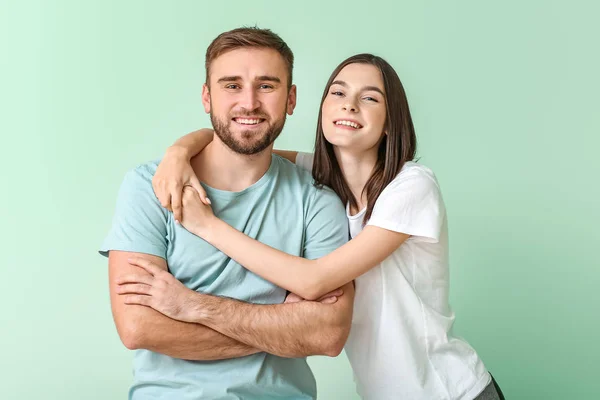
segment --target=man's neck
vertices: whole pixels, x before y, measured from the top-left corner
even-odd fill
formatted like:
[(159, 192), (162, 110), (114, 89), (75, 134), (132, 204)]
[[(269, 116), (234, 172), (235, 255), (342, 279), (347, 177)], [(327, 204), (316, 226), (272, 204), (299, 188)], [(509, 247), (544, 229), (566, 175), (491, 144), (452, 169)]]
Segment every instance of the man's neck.
[(237, 192), (244, 190), (255, 183), (266, 173), (270, 166), (272, 155), (272, 145), (261, 152), (253, 155), (247, 155), (236, 153), (228, 147), (215, 135), (214, 140), (200, 153), (191, 160), (191, 165), (199, 179), (201, 181), (213, 188), (226, 191)]
[(363, 192), (364, 187), (371, 176), (377, 160), (377, 149), (371, 152), (355, 153), (345, 151), (335, 147), (335, 154), (345, 179), (348, 184), (350, 189), (358, 203), (358, 210), (350, 210), (354, 213), (367, 206), (367, 199)]

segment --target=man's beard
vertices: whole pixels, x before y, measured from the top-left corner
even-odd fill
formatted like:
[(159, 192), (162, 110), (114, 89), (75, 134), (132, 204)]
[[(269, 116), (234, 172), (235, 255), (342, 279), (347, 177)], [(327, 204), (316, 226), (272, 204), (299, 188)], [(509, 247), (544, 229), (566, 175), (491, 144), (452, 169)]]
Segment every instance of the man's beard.
[[(224, 121), (215, 116), (211, 110), (210, 117), (215, 132), (222, 142), (233, 151), (240, 154), (249, 155), (253, 155), (261, 152), (272, 144), (282, 131), (286, 118), (285, 111), (280, 121), (276, 121), (274, 125), (269, 125), (262, 131), (247, 130), (241, 132), (241, 140), (235, 138), (230, 129), (231, 124), (235, 123), (230, 117), (228, 121)], [(255, 117), (258, 113), (254, 113), (246, 117)], [(236, 117), (244, 117), (241, 114)], [(263, 113), (257, 115), (266, 115)]]

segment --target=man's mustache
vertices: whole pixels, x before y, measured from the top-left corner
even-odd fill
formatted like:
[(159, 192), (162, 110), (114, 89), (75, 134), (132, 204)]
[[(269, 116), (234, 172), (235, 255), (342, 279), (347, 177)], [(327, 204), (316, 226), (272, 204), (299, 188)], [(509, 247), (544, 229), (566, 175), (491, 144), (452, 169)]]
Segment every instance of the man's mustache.
[(268, 119), (268, 115), (263, 111), (259, 109), (251, 112), (241, 112), (237, 113), (230, 118), (237, 118), (244, 117), (248, 118), (248, 117), (264, 119)]

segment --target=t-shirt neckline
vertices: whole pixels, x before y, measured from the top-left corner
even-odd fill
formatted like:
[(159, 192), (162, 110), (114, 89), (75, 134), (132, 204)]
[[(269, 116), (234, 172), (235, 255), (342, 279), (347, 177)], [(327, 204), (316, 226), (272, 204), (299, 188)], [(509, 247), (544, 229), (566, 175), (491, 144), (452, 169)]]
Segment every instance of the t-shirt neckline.
[(250, 186), (240, 191), (236, 192), (222, 190), (211, 187), (202, 182), (200, 183), (206, 191), (209, 198), (215, 195), (221, 198), (230, 199), (242, 196), (248, 193), (258, 189), (263, 186), (271, 180), (276, 173), (276, 162), (275, 157), (273, 154), (270, 165), (268, 169), (263, 175), (260, 179)]

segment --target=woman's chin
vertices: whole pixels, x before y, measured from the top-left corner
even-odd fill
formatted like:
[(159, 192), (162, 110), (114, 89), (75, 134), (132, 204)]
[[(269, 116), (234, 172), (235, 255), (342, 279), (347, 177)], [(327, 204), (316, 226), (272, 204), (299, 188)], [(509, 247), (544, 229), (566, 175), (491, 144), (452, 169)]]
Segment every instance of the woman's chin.
[(352, 136), (345, 134), (333, 133), (331, 134), (325, 134), (325, 138), (328, 142), (334, 146), (339, 147), (347, 147), (352, 146), (356, 142), (355, 138), (351, 137)]

